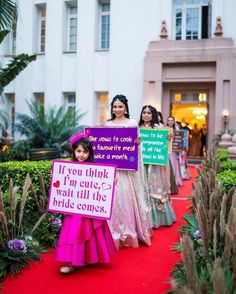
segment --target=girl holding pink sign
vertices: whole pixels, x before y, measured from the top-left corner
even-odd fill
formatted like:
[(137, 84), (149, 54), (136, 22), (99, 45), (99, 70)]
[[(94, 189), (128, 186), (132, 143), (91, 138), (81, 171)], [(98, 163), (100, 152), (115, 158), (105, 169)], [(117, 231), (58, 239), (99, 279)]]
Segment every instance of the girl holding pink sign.
[[(95, 219), (75, 214), (76, 215), (66, 215), (64, 221), (60, 234), (56, 250), (56, 260), (68, 263), (59, 269), (61, 273), (66, 274), (73, 272), (76, 268), (76, 267), (99, 262), (104, 263), (110, 262), (110, 256), (117, 251), (116, 250), (114, 242), (106, 220)], [(86, 134), (76, 133), (70, 139), (70, 145), (73, 150), (73, 161), (86, 162), (94, 162), (93, 148)]]
[[(139, 240), (149, 246), (151, 245), (152, 228), (148, 209), (145, 202), (146, 192), (145, 194), (142, 160), (140, 151), (139, 154), (139, 164), (138, 171), (126, 170), (117, 170), (117, 184), (114, 198), (112, 218), (108, 223), (112, 233), (117, 248), (126, 246), (139, 247)], [(130, 118), (127, 98), (123, 95), (116, 95), (111, 102), (111, 119), (106, 122), (105, 126), (110, 127), (139, 127), (136, 121)], [(133, 143), (137, 145), (138, 141)]]

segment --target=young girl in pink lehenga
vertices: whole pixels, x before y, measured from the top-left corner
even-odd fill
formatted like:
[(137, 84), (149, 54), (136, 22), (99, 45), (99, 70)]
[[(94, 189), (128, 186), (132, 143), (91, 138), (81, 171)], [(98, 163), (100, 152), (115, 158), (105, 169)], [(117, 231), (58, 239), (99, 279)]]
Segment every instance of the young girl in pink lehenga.
[[(73, 272), (76, 267), (99, 262), (104, 263), (110, 262), (110, 257), (116, 250), (113, 239), (108, 226), (107, 221), (103, 220), (86, 217), (78, 215), (66, 215), (64, 221), (60, 234), (56, 250), (56, 259), (66, 263), (66, 265), (60, 268), (60, 272), (66, 274)], [(86, 134), (75, 133), (70, 139), (70, 145), (73, 150), (73, 160), (81, 162), (94, 162), (94, 158), (92, 146), (88, 139)]]

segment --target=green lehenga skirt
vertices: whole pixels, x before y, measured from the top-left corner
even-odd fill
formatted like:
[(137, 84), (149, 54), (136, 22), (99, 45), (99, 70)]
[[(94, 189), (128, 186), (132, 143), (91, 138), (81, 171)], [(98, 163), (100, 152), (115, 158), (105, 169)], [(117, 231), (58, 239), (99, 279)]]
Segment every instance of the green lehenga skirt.
[(169, 171), (168, 167), (164, 166), (152, 165), (145, 165), (145, 181), (146, 181), (150, 196), (148, 200), (148, 204), (150, 212), (151, 220), (153, 228), (157, 228), (161, 226), (170, 226), (176, 221), (176, 217), (170, 200), (170, 180)]

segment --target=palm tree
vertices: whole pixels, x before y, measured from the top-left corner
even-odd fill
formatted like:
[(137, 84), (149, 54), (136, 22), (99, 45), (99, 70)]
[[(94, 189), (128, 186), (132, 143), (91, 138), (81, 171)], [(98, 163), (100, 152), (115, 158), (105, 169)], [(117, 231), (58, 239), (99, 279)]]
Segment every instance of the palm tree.
[[(3, 67), (0, 66), (0, 94), (1, 94), (5, 86), (11, 82), (29, 63), (36, 59), (36, 55), (20, 54), (15, 56), (14, 56), (12, 60), (9, 63), (9, 64)], [(17, 18), (17, 6), (14, 0), (0, 0), (0, 44), (2, 43), (4, 39), (10, 31), (12, 28), (13, 21)]]
[(0, 121), (0, 130), (2, 131), (2, 135), (3, 137), (7, 136), (7, 130), (9, 126), (9, 120), (8, 115), (5, 111), (1, 110), (0, 111), (1, 118)]
[[(10, 29), (11, 28), (12, 20), (12, 16), (17, 14), (16, 13), (17, 9), (16, 8), (16, 4), (11, 1), (5, 0), (7, 1), (1, 0), (0, 1), (0, 45), (4, 39), (9, 32), (6, 28)], [(6, 130), (6, 126), (8, 126), (8, 117), (6, 113), (1, 109), (0, 110), (0, 129), (2, 132), (3, 137)], [(1, 81), (0, 84), (0, 95), (2, 91)], [(0, 69), (1, 71), (1, 67)]]
[(15, 2), (11, 0), (0, 0), (0, 30), (9, 29), (11, 29), (12, 24), (12, 20), (15, 16), (17, 13), (17, 6)]
[[(0, 63), (0, 97), (2, 93), (4, 88), (4, 87), (10, 83), (22, 70), (27, 67), (29, 63), (36, 59), (36, 55), (20, 54), (13, 57), (8, 64), (2, 67)], [(12, 28), (13, 21), (17, 16), (17, 6), (14, 0), (0, 0), (0, 45)], [(6, 115), (1, 108), (0, 111), (0, 130), (5, 131), (4, 129), (7, 124), (6, 121)]]
[(78, 126), (79, 121), (84, 114), (80, 114), (78, 111), (71, 107), (67, 109), (63, 106), (58, 108), (52, 107), (45, 109), (45, 106), (37, 100), (32, 100), (27, 102), (31, 115), (28, 115), (19, 113), (16, 115), (17, 121), (13, 129), (22, 136), (27, 137), (22, 141), (28, 144), (29, 148), (44, 148), (55, 147), (61, 150), (65, 148), (68, 143), (69, 137), (79, 129)]
[(23, 69), (27, 67), (28, 64), (36, 59), (36, 55), (32, 55), (30, 56), (27, 54), (20, 54), (18, 55), (13, 57), (11, 61), (3, 68), (0, 68), (0, 94), (1, 94), (5, 86), (9, 84)]

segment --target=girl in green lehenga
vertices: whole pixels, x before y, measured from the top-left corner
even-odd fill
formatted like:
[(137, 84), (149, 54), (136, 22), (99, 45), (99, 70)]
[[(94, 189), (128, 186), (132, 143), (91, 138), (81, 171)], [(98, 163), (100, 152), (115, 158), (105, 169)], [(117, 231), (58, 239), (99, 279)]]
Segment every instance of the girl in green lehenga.
[[(145, 165), (145, 176), (150, 195), (150, 201), (149, 205), (151, 209), (150, 210), (151, 218), (153, 227), (157, 228), (161, 226), (169, 226), (176, 221), (176, 217), (172, 206), (170, 200), (170, 170), (169, 166), (153, 165)], [(156, 129), (163, 128), (164, 126), (161, 113), (156, 110), (153, 106), (149, 105), (144, 105), (140, 115), (139, 128), (151, 128)]]

